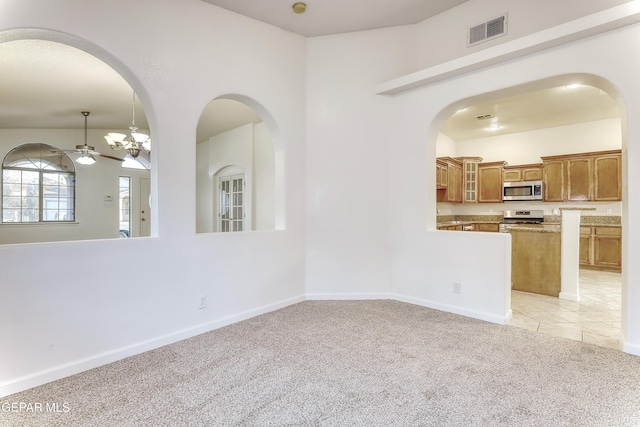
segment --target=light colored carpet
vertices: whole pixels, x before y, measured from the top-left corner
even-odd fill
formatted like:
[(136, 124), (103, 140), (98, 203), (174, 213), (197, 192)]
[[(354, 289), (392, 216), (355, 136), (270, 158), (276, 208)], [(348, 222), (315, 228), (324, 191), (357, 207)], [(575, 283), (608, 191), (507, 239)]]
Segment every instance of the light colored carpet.
[(12, 413), (0, 412), (0, 425), (33, 426), (285, 426), (640, 426), (640, 358), (614, 350), (506, 326), (497, 325), (400, 302), (384, 301), (307, 301), (152, 351), (4, 398), (2, 402), (55, 402), (68, 404), (68, 412)]

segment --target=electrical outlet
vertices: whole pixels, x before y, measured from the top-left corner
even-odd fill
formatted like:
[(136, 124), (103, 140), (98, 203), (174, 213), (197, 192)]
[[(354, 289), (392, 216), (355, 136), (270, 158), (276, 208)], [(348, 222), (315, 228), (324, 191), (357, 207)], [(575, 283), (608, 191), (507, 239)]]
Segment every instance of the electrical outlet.
[(207, 296), (205, 295), (199, 297), (199, 309), (203, 309), (207, 307)]
[(459, 294), (461, 293), (461, 284), (459, 283), (453, 283), (453, 292)]

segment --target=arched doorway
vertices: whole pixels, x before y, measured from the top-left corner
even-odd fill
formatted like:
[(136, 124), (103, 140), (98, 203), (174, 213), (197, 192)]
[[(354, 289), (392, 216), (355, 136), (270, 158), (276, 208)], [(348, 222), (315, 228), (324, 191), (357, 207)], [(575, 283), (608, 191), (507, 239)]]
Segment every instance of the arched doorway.
[(200, 233), (227, 231), (272, 230), (281, 227), (282, 217), (280, 207), (283, 203), (282, 192), (277, 189), (282, 187), (282, 164), (277, 161), (279, 155), (277, 149), (278, 139), (268, 113), (253, 101), (245, 97), (229, 96), (212, 100), (203, 111), (197, 128), (196, 231)]
[[(36, 228), (31, 224), (16, 222), (0, 230), (0, 244), (134, 237), (145, 235), (141, 222), (142, 217), (139, 193), (141, 182), (148, 181), (151, 174), (149, 163), (139, 168), (127, 167), (129, 161), (142, 166), (127, 150), (112, 151), (103, 137), (108, 133), (117, 132), (129, 137), (133, 116), (139, 133), (150, 134), (145, 112), (138, 97), (131, 99), (134, 89), (117, 71), (97, 57), (75, 46), (87, 47), (87, 43), (67, 35), (44, 31), (29, 31), (29, 38), (42, 32), (42, 39), (21, 38), (22, 33), (17, 30), (4, 32), (0, 36), (0, 54), (4, 58), (0, 66), (3, 77), (0, 85), (3, 96), (0, 100), (0, 155), (4, 155), (16, 145), (32, 142), (55, 145), (69, 155), (77, 165), (75, 193), (76, 203), (73, 223)], [(94, 164), (81, 164), (84, 154), (94, 158)], [(129, 211), (123, 213), (122, 196), (125, 192), (129, 203), (125, 206)], [(127, 190), (121, 187), (122, 177), (130, 178)], [(95, 46), (94, 51), (109, 59), (107, 55)], [(123, 230), (123, 218), (127, 218), (127, 229)], [(144, 215), (150, 214), (148, 207)]]
[[(595, 76), (577, 74), (561, 76), (460, 101), (450, 108), (451, 116), (443, 123), (436, 147), (436, 158), (458, 160), (462, 166), (472, 162), (481, 172), (483, 165), (500, 164), (504, 180), (527, 180), (523, 178), (506, 178), (507, 171), (518, 172), (526, 166), (530, 171), (538, 168), (540, 181), (543, 173), (542, 157), (555, 155), (583, 156), (590, 168), (596, 168), (594, 153), (620, 151), (623, 145), (624, 121), (619, 105), (619, 94), (611, 84)], [(582, 304), (565, 301), (559, 302), (526, 293), (512, 292), (513, 325), (567, 338), (620, 349), (622, 277), (619, 266), (596, 253), (608, 251), (613, 258), (621, 260), (622, 199), (604, 201), (593, 197), (577, 201), (568, 196), (562, 201), (540, 200), (524, 200), (520, 201), (484, 200), (479, 195), (483, 187), (476, 174), (469, 178), (467, 169), (457, 176), (462, 182), (447, 182), (437, 179), (437, 212), (439, 225), (454, 220), (463, 224), (479, 217), (488, 222), (498, 221), (505, 211), (540, 211), (546, 223), (560, 222), (560, 208), (584, 208), (580, 240)], [(450, 194), (451, 184), (463, 186), (455, 200)], [(615, 184), (622, 192), (621, 169), (619, 165)], [(618, 247), (617, 255), (611, 255), (610, 250)], [(475, 199), (466, 196), (473, 189)], [(442, 169), (437, 168), (438, 179)], [(608, 237), (597, 236), (599, 232)]]

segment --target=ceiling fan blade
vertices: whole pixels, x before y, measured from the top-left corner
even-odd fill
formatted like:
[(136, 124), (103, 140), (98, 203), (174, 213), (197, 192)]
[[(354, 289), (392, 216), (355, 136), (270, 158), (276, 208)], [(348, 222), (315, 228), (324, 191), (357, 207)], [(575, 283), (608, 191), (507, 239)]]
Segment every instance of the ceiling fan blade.
[(123, 162), (124, 160), (125, 159), (114, 156), (109, 155), (100, 153), (95, 153), (97, 154), (101, 157), (102, 157)]

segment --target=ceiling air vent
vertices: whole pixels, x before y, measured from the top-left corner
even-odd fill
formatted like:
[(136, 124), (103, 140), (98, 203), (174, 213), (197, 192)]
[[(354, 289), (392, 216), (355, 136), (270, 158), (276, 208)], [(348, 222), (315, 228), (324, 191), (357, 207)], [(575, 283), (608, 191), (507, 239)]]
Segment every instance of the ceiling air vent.
[(501, 16), (490, 20), (481, 24), (469, 28), (468, 37), (468, 46), (472, 46), (485, 41), (505, 35), (507, 31), (507, 15), (505, 14)]
[(494, 118), (494, 115), (492, 114), (482, 114), (484, 115), (479, 115), (475, 117), (479, 120), (483, 120), (487, 119)]

